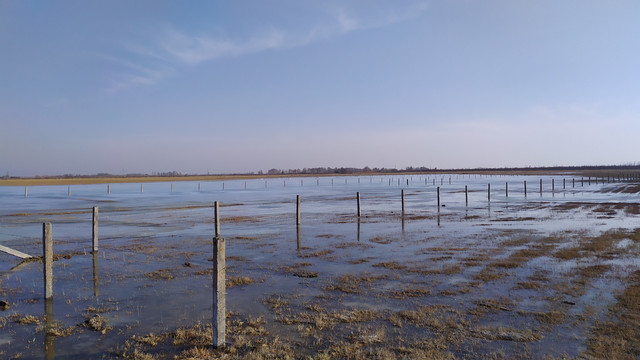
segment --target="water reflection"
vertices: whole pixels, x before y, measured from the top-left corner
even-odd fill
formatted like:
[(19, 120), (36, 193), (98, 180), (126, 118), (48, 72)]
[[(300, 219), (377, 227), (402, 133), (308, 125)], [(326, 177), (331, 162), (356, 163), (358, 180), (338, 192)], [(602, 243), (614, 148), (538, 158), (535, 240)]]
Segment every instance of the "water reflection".
[(361, 234), (361, 220), (358, 216), (357, 223), (357, 241), (360, 242)]
[(297, 237), (297, 251), (299, 252), (301, 249), (301, 235), (300, 226), (298, 223), (296, 231)]
[(98, 254), (95, 250), (93, 253), (93, 292), (95, 297), (99, 296), (99, 281), (98, 260)]
[(53, 298), (49, 298), (45, 300), (45, 341), (44, 345), (45, 349), (45, 359), (49, 360), (55, 358), (55, 352), (54, 341), (55, 337), (52, 333), (53, 325)]

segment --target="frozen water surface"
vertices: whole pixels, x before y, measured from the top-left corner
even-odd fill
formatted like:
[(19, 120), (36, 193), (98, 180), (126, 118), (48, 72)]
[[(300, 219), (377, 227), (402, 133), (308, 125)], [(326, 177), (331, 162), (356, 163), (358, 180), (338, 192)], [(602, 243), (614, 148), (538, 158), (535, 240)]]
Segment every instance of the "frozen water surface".
[[(199, 323), (210, 324), (212, 315), (212, 239), (214, 230), (213, 201), (220, 201), (222, 235), (227, 239), (227, 310), (231, 312), (230, 319), (260, 319), (271, 337), (276, 336), (301, 356), (315, 354), (343, 342), (362, 343), (361, 348), (415, 346), (425, 339), (447, 339), (444, 351), (456, 357), (480, 358), (498, 353), (510, 357), (578, 356), (584, 351), (593, 321), (604, 318), (617, 293), (625, 288), (625, 277), (639, 268), (638, 194), (617, 191), (625, 184), (574, 180), (570, 177), (446, 175), (332, 177), (131, 184), (106, 185), (32, 186), (26, 198), (22, 187), (0, 187), (0, 244), (36, 256), (42, 255), (42, 222), (52, 222), (55, 254), (63, 255), (54, 262), (53, 319), (45, 319), (41, 262), (20, 263), (20, 259), (0, 253), (0, 299), (9, 302), (10, 309), (0, 312), (0, 357), (49, 358), (53, 355), (74, 358), (124, 356), (130, 349), (124, 344), (134, 336), (167, 333)], [(99, 253), (91, 254), (91, 207), (99, 206)], [(160, 357), (180, 352), (166, 344), (143, 349)], [(104, 329), (95, 331), (83, 324), (98, 313), (106, 321)], [(295, 227), (296, 195), (302, 195), (302, 225)], [(45, 329), (53, 322), (68, 333), (52, 335)], [(362, 216), (358, 219), (356, 212), (356, 191), (361, 193)], [(401, 206), (400, 190), (405, 190), (405, 213)], [(240, 341), (231, 332), (227, 337), (231, 345)], [(351, 317), (367, 309), (366, 320)], [(437, 209), (437, 186), (441, 189), (441, 207)], [(244, 277), (249, 283), (232, 283)], [(364, 336), (353, 341), (353, 333)]]

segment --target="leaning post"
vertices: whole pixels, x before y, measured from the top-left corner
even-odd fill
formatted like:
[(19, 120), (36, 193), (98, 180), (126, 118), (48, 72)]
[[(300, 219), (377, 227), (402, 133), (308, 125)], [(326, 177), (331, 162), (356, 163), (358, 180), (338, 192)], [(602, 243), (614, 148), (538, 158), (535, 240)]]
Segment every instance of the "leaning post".
[(219, 205), (218, 201), (214, 202), (215, 224), (215, 236), (213, 240), (214, 263), (213, 290), (214, 291), (213, 298), (214, 321), (213, 322), (213, 346), (216, 348), (221, 348), (225, 346), (226, 320), (226, 308), (225, 293), (226, 289), (225, 278), (226, 267), (225, 248), (225, 239), (220, 236), (220, 228)]

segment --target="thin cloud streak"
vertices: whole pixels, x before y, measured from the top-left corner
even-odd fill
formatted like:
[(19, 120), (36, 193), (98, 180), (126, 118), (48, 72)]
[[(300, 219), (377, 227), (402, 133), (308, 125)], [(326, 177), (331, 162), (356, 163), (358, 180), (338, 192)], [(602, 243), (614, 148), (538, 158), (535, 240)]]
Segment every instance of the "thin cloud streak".
[[(166, 30), (164, 36), (152, 46), (148, 47), (137, 45), (128, 46), (129, 52), (144, 62), (161, 63), (170, 68), (153, 70), (130, 63), (128, 67), (136, 71), (117, 75), (106, 91), (113, 92), (136, 86), (156, 84), (171, 74), (176, 72), (180, 66), (195, 66), (224, 57), (235, 57), (267, 51), (304, 46), (319, 41), (326, 40), (344, 35), (355, 31), (392, 25), (418, 16), (426, 10), (426, 4), (421, 2), (408, 7), (402, 13), (392, 12), (387, 12), (381, 17), (370, 19), (359, 18), (352, 15), (346, 8), (336, 6), (330, 10), (331, 18), (328, 24), (316, 25), (306, 32), (302, 34), (275, 28), (267, 29), (255, 34), (247, 40), (236, 40), (204, 36), (194, 36), (173, 28)], [(128, 61), (120, 60), (121, 64)]]

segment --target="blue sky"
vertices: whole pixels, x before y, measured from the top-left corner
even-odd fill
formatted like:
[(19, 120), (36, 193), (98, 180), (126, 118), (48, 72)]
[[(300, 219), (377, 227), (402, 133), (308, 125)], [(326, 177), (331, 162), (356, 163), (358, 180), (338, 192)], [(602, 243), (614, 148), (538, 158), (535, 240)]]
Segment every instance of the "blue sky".
[(221, 173), (309, 167), (391, 167), (422, 166), (444, 168), (620, 164), (640, 161), (640, 11), (640, 1), (541, 0), (537, 1), (502, 0), (382, 1), (10, 1), (0, 0), (0, 175), (40, 175), (179, 171), (185, 173)]

